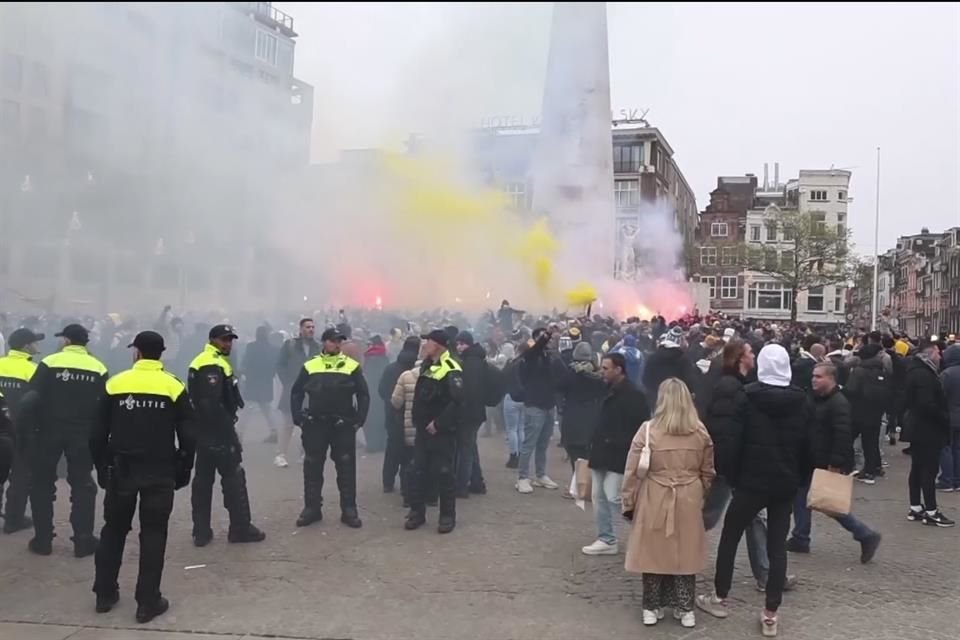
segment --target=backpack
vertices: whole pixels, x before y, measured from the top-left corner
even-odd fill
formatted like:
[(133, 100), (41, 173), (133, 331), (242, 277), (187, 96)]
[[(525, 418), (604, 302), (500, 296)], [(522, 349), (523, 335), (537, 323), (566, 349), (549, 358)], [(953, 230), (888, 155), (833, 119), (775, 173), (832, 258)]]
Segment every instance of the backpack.
[(484, 403), (486, 407), (494, 407), (498, 406), (506, 394), (506, 377), (501, 370), (487, 362), (485, 363), (483, 395), (484, 393)]
[(858, 375), (860, 378), (861, 393), (866, 407), (880, 407), (885, 408), (889, 405), (891, 388), (890, 377), (882, 368), (860, 368)]

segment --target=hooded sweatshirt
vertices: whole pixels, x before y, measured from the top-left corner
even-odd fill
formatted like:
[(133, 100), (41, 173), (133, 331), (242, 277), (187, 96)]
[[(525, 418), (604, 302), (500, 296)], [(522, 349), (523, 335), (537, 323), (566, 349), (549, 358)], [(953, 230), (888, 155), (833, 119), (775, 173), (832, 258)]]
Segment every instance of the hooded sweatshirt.
[(940, 375), (949, 410), (951, 429), (956, 430), (960, 429), (960, 344), (954, 344), (946, 349), (943, 354), (943, 371)]
[(730, 469), (732, 484), (737, 490), (778, 500), (792, 500), (812, 465), (810, 453), (809, 435), (812, 423), (812, 412), (806, 394), (800, 388), (791, 385), (791, 370), (788, 352), (779, 343), (764, 346), (758, 357), (758, 382), (747, 385), (744, 390), (747, 398), (746, 415), (741, 434), (732, 434)]

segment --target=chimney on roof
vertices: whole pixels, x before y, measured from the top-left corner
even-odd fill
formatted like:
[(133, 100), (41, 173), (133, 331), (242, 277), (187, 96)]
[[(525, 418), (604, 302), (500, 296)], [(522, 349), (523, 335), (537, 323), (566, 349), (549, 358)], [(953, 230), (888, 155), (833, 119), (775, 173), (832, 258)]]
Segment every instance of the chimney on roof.
[(769, 189), (769, 174), (768, 170), (769, 168), (768, 163), (764, 162), (764, 169), (763, 190), (766, 191)]
[(921, 233), (924, 234), (929, 234), (929, 228), (927, 227), (922, 227), (921, 229)]
[(779, 162), (774, 162), (774, 188), (778, 190), (780, 186), (779, 175)]

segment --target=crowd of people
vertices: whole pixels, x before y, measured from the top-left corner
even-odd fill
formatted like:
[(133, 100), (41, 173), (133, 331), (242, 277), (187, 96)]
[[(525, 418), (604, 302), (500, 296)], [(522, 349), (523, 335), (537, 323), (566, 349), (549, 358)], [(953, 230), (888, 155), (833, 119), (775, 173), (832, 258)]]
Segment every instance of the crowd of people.
[[(656, 625), (668, 607), (683, 627), (694, 627), (696, 607), (718, 618), (728, 617), (734, 560), (744, 532), (756, 587), (767, 595), (759, 623), (764, 636), (776, 636), (783, 594), (797, 583), (787, 572), (787, 554), (811, 551), (811, 515), (806, 501), (815, 469), (850, 475), (869, 486), (885, 475), (882, 443), (909, 442), (908, 520), (943, 529), (954, 524), (938, 507), (937, 492), (960, 491), (960, 347), (951, 335), (914, 340), (896, 334), (750, 322), (693, 314), (678, 320), (527, 314), (504, 301), (498, 309), (472, 319), (440, 310), (407, 317), (375, 310), (313, 314), (290, 326), (288, 317), (251, 323), (253, 340), (243, 340), (232, 322), (198, 323), (189, 335), (168, 307), (154, 320), (0, 316), (0, 335), (6, 355), (0, 358), (0, 485), (8, 483), (3, 514), (6, 534), (33, 528), (29, 551), (51, 555), (57, 466), (65, 456), (75, 556), (95, 555), (97, 611), (109, 611), (118, 599), (116, 575), (139, 496), (141, 549), (137, 620), (145, 622), (168, 609), (159, 585), (174, 490), (190, 485), (194, 544), (202, 547), (214, 541), (210, 521), (213, 483), (220, 474), (232, 543), (262, 542), (267, 535), (253, 525), (243, 462), (241, 409), (248, 404), (268, 427), (276, 466), (286, 469), (295, 427), (300, 429), (304, 490), (297, 526), (309, 526), (322, 519), (325, 460), (335, 463), (341, 522), (352, 529), (362, 527), (357, 501), (356, 449), (383, 453), (382, 491), (400, 493), (408, 531), (425, 525), (428, 505), (439, 506), (438, 533), (455, 530), (457, 501), (488, 493), (478, 447), (479, 434), (502, 432), (517, 494), (558, 490), (566, 498), (582, 497), (546, 473), (555, 431), (573, 477), (588, 466), (596, 537), (581, 550), (587, 556), (618, 555), (626, 519), (626, 571), (643, 574), (643, 624)], [(872, 561), (883, 536), (849, 512), (833, 516), (859, 543), (861, 562)], [(707, 567), (707, 532), (722, 522), (712, 591), (696, 595), (696, 575)], [(107, 494), (101, 536), (94, 536), (94, 505), (98, 484)]]

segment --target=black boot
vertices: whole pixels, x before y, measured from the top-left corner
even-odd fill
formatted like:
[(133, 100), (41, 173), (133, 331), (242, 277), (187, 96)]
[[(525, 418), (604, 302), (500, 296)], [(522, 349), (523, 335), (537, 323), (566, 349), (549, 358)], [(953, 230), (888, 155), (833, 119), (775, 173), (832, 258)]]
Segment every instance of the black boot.
[(341, 522), (351, 528), (362, 528), (362, 522), (358, 515), (356, 508), (344, 508), (341, 517)]
[(203, 531), (194, 531), (193, 536), (193, 542), (196, 547), (206, 547), (213, 539), (213, 534), (212, 530), (208, 529)]
[(5, 521), (3, 531), (6, 534), (13, 534), (23, 530), (29, 529), (33, 527), (33, 520), (29, 517), (25, 516), (15, 520), (8, 517)]
[(455, 518), (451, 516), (440, 516), (438, 523), (438, 533), (443, 534), (449, 533), (453, 531), (455, 527)]
[(119, 594), (116, 590), (109, 593), (96, 595), (96, 604), (95, 609), (97, 613), (106, 613), (112, 610), (112, 608), (119, 602)]
[(46, 538), (34, 537), (28, 542), (28, 550), (37, 555), (48, 556), (52, 554), (52, 538)]
[(264, 541), (266, 537), (265, 533), (260, 530), (252, 524), (248, 524), (240, 528), (235, 529), (231, 528), (228, 532), (228, 541), (231, 543), (255, 543)]
[(305, 527), (322, 520), (322, 512), (320, 508), (309, 507), (305, 507), (300, 514), (296, 522), (296, 527)]
[(136, 616), (137, 622), (143, 624), (149, 622), (158, 616), (166, 612), (169, 608), (169, 603), (167, 599), (161, 596), (158, 600), (151, 604), (140, 604), (137, 609)]
[(406, 521), (404, 526), (406, 530), (411, 531), (417, 529), (426, 523), (425, 514), (421, 511), (415, 510), (411, 510), (406, 517)]
[(509, 469), (517, 469), (519, 466), (519, 460), (518, 455), (514, 454), (510, 454), (510, 455), (506, 464), (505, 467)]
[(74, 554), (76, 558), (84, 558), (95, 554), (99, 540), (94, 536), (73, 537), (74, 547)]

